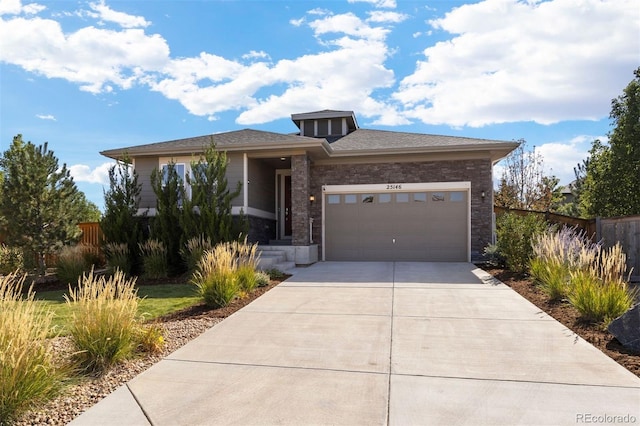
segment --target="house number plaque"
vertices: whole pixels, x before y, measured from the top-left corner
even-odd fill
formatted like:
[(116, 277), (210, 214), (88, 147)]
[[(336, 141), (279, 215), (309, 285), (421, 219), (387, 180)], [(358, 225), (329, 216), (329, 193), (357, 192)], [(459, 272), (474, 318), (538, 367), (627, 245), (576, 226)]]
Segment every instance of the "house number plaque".
[(386, 190), (400, 190), (402, 189), (402, 185), (400, 184), (387, 184), (386, 186)]

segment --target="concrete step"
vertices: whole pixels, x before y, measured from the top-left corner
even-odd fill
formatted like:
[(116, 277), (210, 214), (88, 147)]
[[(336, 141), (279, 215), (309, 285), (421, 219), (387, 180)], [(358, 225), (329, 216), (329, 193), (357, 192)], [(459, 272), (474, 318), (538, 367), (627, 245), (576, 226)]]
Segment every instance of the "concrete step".
[(295, 262), (289, 261), (285, 261), (287, 262), (282, 262), (274, 265), (273, 267), (281, 272), (285, 273), (289, 273), (289, 269), (290, 270), (296, 267), (296, 266)]
[(260, 257), (258, 263), (258, 267), (263, 270), (273, 268), (278, 264), (286, 262), (286, 254), (284, 251), (274, 250), (258, 250)]

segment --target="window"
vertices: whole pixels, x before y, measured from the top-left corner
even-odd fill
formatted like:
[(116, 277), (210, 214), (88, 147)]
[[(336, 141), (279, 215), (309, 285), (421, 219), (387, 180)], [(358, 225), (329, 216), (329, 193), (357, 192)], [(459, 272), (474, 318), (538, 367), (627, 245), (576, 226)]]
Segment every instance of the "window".
[(317, 123), (317, 136), (327, 136), (329, 132), (328, 125), (328, 120), (318, 120)]
[(345, 203), (348, 204), (353, 204), (357, 203), (357, 196), (354, 194), (346, 194), (345, 197)]
[[(191, 195), (189, 189), (186, 184), (185, 175), (186, 167), (184, 163), (174, 163), (174, 169), (178, 177), (178, 185), (184, 187), (184, 190), (188, 197), (192, 196)], [(168, 176), (169, 164), (161, 164), (162, 176), (162, 183), (163, 189), (166, 185), (168, 180)], [(178, 201), (178, 206), (182, 208), (182, 193), (180, 190), (180, 197)]]
[(433, 192), (431, 198), (433, 202), (444, 202), (445, 200), (445, 194), (442, 192)]
[(378, 195), (378, 203), (382, 204), (391, 202), (391, 194), (385, 193)]
[(330, 204), (339, 204), (340, 202), (340, 195), (336, 194), (332, 194), (327, 196), (327, 203)]
[(450, 195), (450, 201), (453, 202), (459, 202), (464, 201), (464, 192), (458, 191), (456, 192), (451, 192)]
[(360, 197), (362, 197), (362, 203), (366, 204), (373, 203), (374, 197), (373, 195), (368, 194), (364, 194)]
[(399, 203), (407, 203), (409, 200), (409, 194), (407, 193), (397, 193), (396, 196), (396, 202)]
[(413, 196), (414, 202), (426, 202), (427, 200), (427, 194), (425, 193), (414, 193)]

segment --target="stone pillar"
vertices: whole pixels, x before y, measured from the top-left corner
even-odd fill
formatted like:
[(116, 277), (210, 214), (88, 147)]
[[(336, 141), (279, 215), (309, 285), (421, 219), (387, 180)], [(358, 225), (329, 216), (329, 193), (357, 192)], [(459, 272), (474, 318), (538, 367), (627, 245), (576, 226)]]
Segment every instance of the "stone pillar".
[(307, 155), (295, 155), (291, 157), (292, 203), (292, 244), (295, 246), (308, 246), (310, 243), (309, 229), (310, 205), (309, 199), (310, 189), (310, 161)]

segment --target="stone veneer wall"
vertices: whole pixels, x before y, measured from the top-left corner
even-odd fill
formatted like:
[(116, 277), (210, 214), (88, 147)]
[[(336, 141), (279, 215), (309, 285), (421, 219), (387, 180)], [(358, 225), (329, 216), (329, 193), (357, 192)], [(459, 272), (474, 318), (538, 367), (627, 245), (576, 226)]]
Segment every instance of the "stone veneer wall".
[(291, 157), (292, 195), (292, 244), (295, 246), (306, 246), (310, 244), (309, 230), (310, 204), (309, 198), (310, 192), (310, 161), (307, 155), (295, 155)]
[[(479, 257), (492, 238), (492, 166), (490, 158), (480, 160), (431, 161), (416, 163), (409, 162), (331, 165), (311, 165), (311, 179), (309, 193), (315, 195), (316, 201), (310, 206), (311, 214), (314, 219), (313, 232), (313, 241), (322, 245), (322, 185), (329, 185), (438, 182), (471, 181), (471, 252), (472, 258)], [(485, 200), (480, 196), (483, 190), (486, 194)]]
[(255, 216), (247, 216), (249, 224), (249, 237), (248, 239), (251, 243), (268, 244), (271, 239), (276, 239), (276, 221), (272, 219), (268, 219)]

